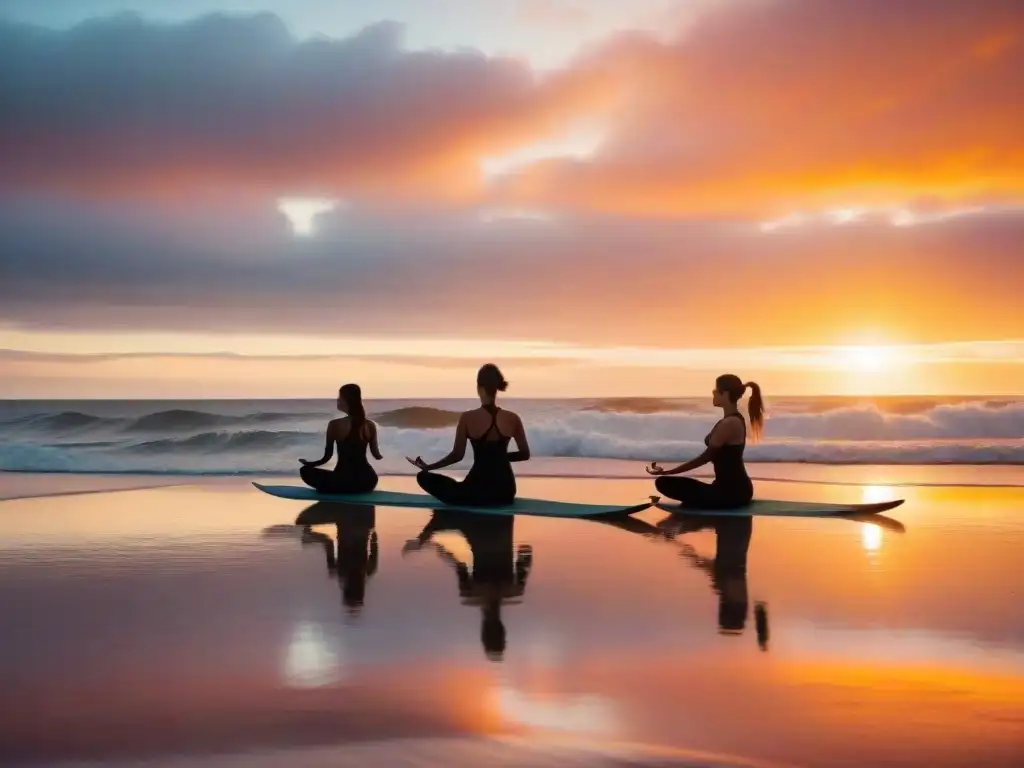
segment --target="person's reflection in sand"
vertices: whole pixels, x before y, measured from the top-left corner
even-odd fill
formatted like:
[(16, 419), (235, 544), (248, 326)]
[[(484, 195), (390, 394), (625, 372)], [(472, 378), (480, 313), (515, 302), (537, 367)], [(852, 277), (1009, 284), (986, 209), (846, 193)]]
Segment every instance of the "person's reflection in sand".
[[(324, 547), (328, 572), (337, 578), (341, 587), (343, 603), (351, 616), (360, 613), (365, 599), (367, 581), (377, 570), (379, 555), (378, 537), (375, 528), (375, 507), (371, 505), (340, 504), (324, 502), (317, 502), (302, 512), (296, 520), (296, 525), (303, 526), (303, 543), (320, 542)], [(336, 528), (336, 539), (311, 529), (313, 525), (334, 524)]]
[[(710, 576), (712, 588), (719, 597), (718, 625), (720, 634), (740, 635), (745, 630), (749, 609), (749, 599), (747, 579), (747, 561), (752, 532), (753, 519), (749, 516), (725, 517), (707, 517), (678, 514), (673, 514), (653, 525), (635, 518), (606, 518), (598, 521), (648, 538), (673, 541), (680, 549), (680, 554), (694, 566)], [(711, 529), (716, 535), (716, 555), (712, 558), (703, 557), (690, 544), (677, 540), (680, 535)], [(764, 602), (757, 602), (754, 609), (757, 640), (762, 650), (767, 650), (769, 637), (767, 607)]]
[[(721, 634), (742, 634), (745, 628), (749, 611), (749, 597), (747, 577), (747, 564), (753, 524), (753, 517), (690, 517), (674, 515), (659, 522), (658, 527), (674, 538), (685, 533), (709, 530), (715, 532), (716, 550), (714, 558), (705, 558), (687, 543), (678, 542), (681, 555), (710, 576), (712, 588), (719, 597), (718, 627)], [(759, 602), (755, 607), (758, 642), (762, 650), (767, 650), (768, 639), (766, 605)]]
[[(514, 516), (490, 516), (446, 510), (436, 510), (416, 539), (409, 540), (403, 548), (403, 555), (431, 545), (442, 559), (454, 567), (457, 575), (460, 597), (464, 605), (478, 605), (482, 611), (481, 640), (486, 654), (492, 661), (501, 661), (506, 647), (506, 632), (500, 611), (504, 604), (516, 604), (523, 595), (533, 560), (532, 548), (526, 544), (515, 547), (513, 538)], [(471, 551), (473, 563), (472, 569), (433, 538), (438, 532), (459, 532), (465, 539)]]

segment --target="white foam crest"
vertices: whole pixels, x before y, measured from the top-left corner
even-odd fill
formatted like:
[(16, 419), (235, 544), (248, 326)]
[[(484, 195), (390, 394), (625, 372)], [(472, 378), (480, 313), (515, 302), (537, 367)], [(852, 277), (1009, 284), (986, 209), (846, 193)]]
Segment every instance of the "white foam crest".
[[(1024, 464), (1024, 403), (994, 404), (976, 401), (958, 404), (941, 404), (913, 414), (888, 413), (872, 405), (840, 407), (818, 412), (785, 411), (768, 420), (764, 442), (747, 445), (747, 461), (839, 464)], [(274, 430), (246, 425), (209, 433), (202, 428), (159, 435), (159, 450), (154, 450), (153, 435), (83, 435), (77, 428), (56, 436), (50, 429), (36, 434), (8, 433), (0, 448), (0, 469), (23, 471), (96, 472), (146, 472), (204, 474), (247, 473), (292, 473), (299, 457), (316, 459), (323, 449), (323, 433), (312, 415), (301, 414), (273, 425)], [(580, 410), (572, 404), (543, 403), (521, 409), (534, 457), (673, 461), (691, 458), (703, 450), (703, 439), (716, 420), (715, 413), (667, 412), (649, 414)], [(411, 472), (404, 455), (435, 460), (449, 453), (455, 430), (380, 427), (380, 445), (387, 459), (380, 467), (383, 473)], [(456, 468), (467, 468), (471, 459), (471, 452)], [(517, 473), (529, 473), (529, 465), (518, 465)]]
[[(772, 438), (792, 438), (817, 440), (876, 441), (960, 439), (995, 439), (1024, 437), (1024, 402), (994, 407), (977, 402), (961, 404), (943, 404), (919, 414), (900, 414), (886, 413), (872, 405), (839, 408), (819, 413), (784, 413), (767, 418), (766, 432)], [(715, 414), (675, 413), (640, 414), (576, 411), (554, 419), (548, 418), (526, 427), (532, 431), (556, 425), (571, 430), (650, 440), (702, 440), (715, 422)]]

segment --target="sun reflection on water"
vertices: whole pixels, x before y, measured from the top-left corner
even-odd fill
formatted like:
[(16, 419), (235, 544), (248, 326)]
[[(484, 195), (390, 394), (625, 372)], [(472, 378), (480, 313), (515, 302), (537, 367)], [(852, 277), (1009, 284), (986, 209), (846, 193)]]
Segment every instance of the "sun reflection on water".
[[(869, 553), (879, 552), (883, 543), (883, 529), (875, 524), (866, 522), (861, 525), (861, 541), (863, 549)], [(862, 503), (867, 504), (875, 504), (891, 500), (894, 496), (894, 490), (888, 486), (874, 485), (866, 485), (861, 487)]]
[(338, 682), (341, 678), (341, 660), (337, 647), (333, 644), (329, 636), (318, 623), (303, 621), (296, 626), (286, 651), (282, 673), (287, 686), (297, 688), (311, 688), (329, 685)]
[(861, 536), (862, 547), (869, 553), (877, 552), (881, 548), (883, 539), (883, 531), (881, 527), (871, 523), (862, 523)]
[(608, 734), (615, 730), (618, 723), (611, 702), (603, 697), (595, 695), (538, 695), (519, 690), (509, 685), (502, 685), (494, 692), (499, 710), (506, 719), (512, 722), (543, 730), (578, 733), (597, 733)]

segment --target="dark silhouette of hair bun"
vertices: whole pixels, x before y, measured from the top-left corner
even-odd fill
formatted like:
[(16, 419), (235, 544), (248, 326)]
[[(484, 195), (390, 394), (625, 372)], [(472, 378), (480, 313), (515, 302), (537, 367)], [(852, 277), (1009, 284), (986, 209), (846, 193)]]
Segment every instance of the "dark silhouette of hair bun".
[(478, 386), (489, 392), (493, 395), (495, 392), (507, 390), (508, 384), (500, 370), (496, 365), (489, 363), (482, 366), (478, 371), (477, 382)]

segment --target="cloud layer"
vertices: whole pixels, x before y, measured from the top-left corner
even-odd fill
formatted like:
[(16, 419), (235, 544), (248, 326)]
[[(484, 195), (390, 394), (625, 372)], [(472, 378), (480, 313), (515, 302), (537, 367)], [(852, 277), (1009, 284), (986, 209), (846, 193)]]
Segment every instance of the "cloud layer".
[[(346, 39), (297, 39), (275, 15), (205, 16), (183, 24), (154, 24), (129, 15), (97, 19), (62, 32), (0, 21), (0, 326), (39, 330), (309, 333), (560, 340), (572, 343), (689, 346), (855, 343), (863, 333), (903, 343), (1024, 337), (1018, 285), (1024, 284), (1024, 215), (1011, 205), (1024, 201), (1024, 103), (1018, 73), (1024, 70), (1024, 31), (1017, 1), (894, 0), (869, 11), (861, 0), (726, 0), (669, 36), (623, 33), (585, 51), (560, 70), (540, 76), (525, 61), (476, 53), (406, 50), (399, 25), (382, 22)], [(481, 161), (583, 128), (600, 129), (604, 139), (587, 159), (540, 159), (493, 179), (481, 174)], [(280, 196), (342, 197), (347, 204), (320, 217), (314, 238), (295, 238), (274, 203)], [(818, 218), (768, 234), (757, 227), (763, 219), (846, 206), (875, 206), (846, 227)], [(481, 220), (482, 212), (519, 207), (541, 209), (553, 218)], [(893, 227), (893, 210), (936, 214), (920, 226)], [(969, 216), (941, 218), (966, 202), (980, 206)]]
[(512, 198), (525, 203), (559, 201), (563, 206), (638, 214), (674, 214), (785, 211), (798, 207), (881, 203), (928, 195), (951, 199), (1018, 196), (1024, 191), (1024, 144), (1018, 127), (1024, 123), (1024, 16), (1016, 0), (918, 2), (898, 0), (868, 7), (860, 0), (784, 0), (776, 2), (745, 1), (717, 5), (675, 42), (663, 43), (641, 35), (625, 35), (588, 54), (579, 67), (603, 70), (622, 87), (623, 104), (600, 156), (592, 163), (554, 161), (535, 167), (509, 185)]
[(264, 195), (299, 194), (371, 195), (382, 189), (393, 198), (412, 190), (429, 199), (472, 192), (479, 183), (479, 158), (529, 141), (560, 126), (586, 106), (595, 95), (587, 80), (573, 75), (537, 79), (524, 63), (474, 53), (406, 52), (400, 47), (401, 27), (385, 21), (345, 40), (296, 40), (277, 16), (265, 14), (248, 17), (212, 15), (181, 25), (156, 25), (128, 15), (95, 20), (62, 32), (0, 23), (0, 70), (6, 73), (0, 93), (0, 156), (5, 187), (43, 187), (86, 194), (188, 196), (199, 190), (228, 189)]
[(0, 304), (5, 321), (33, 328), (319, 333), (347, 336), (383, 333), (473, 338), (554, 339), (586, 343), (697, 346), (855, 342), (851, 335), (874, 330), (895, 341), (920, 342), (1024, 337), (1018, 286), (1024, 283), (1019, 244), (1024, 238), (1024, 213), (978, 214), (908, 228), (873, 219), (842, 226), (819, 223), (767, 235), (749, 222), (638, 220), (604, 216), (569, 216), (552, 221), (502, 220), (484, 224), (472, 209), (418, 212), (350, 208), (322, 216), (317, 237), (297, 240), (274, 212), (239, 211), (224, 222), (222, 211), (170, 213), (163, 207), (68, 203), (0, 204), (6, 254), (0, 264)]
[[(624, 34), (581, 54), (566, 68), (541, 78), (522, 61), (464, 52), (407, 51), (399, 24), (381, 23), (343, 40), (294, 38), (277, 16), (206, 16), (182, 25), (156, 25), (127, 15), (95, 20), (63, 32), (0, 24), (1, 183), (8, 189), (43, 188), (86, 194), (184, 196), (224, 189), (260, 194), (328, 195), (352, 199), (481, 200), (623, 214), (780, 213), (798, 206), (842, 205), (931, 196), (953, 199), (1015, 198), (1024, 192), (1024, 148), (1017, 127), (1024, 123), (1024, 105), (1018, 73), (1024, 69), (1024, 24), (1016, 0), (891, 2), (867, 12), (861, 0), (735, 0), (715, 4), (668, 42), (641, 33)], [(602, 127), (606, 141), (590, 160), (542, 162), (494, 187), (480, 175), (480, 159), (564, 134), (579, 124)]]

